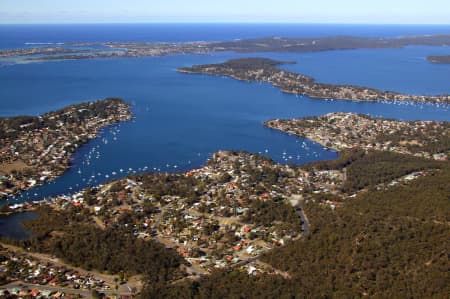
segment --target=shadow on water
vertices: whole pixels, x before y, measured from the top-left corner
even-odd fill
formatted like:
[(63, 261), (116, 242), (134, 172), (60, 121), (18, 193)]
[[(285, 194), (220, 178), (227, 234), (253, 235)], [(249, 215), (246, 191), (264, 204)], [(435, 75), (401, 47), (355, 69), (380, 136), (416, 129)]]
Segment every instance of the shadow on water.
[(6, 216), (1, 214), (0, 219), (0, 237), (9, 239), (20, 240), (31, 238), (33, 234), (25, 229), (22, 224), (25, 221), (37, 219), (38, 215), (33, 212), (20, 212), (18, 213), (14, 213)]

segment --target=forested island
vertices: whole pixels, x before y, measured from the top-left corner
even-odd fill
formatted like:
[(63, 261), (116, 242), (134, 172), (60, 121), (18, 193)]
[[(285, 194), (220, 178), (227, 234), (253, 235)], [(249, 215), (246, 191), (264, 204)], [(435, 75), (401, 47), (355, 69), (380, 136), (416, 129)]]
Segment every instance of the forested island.
[(47, 182), (61, 175), (70, 165), (70, 159), (73, 152), (87, 141), (96, 137), (99, 129), (119, 121), (124, 121), (131, 118), (130, 106), (121, 99), (109, 98), (100, 101), (84, 103), (70, 106), (57, 111), (47, 113), (36, 117), (32, 116), (21, 116), (0, 118), (0, 175), (0, 200), (9, 196)]
[(448, 56), (428, 56), (427, 59), (430, 62), (436, 63), (440, 63), (449, 64), (450, 62), (450, 55), (446, 55)]
[(273, 37), (227, 41), (205, 42), (206, 41), (192, 42), (97, 42), (68, 43), (57, 46), (0, 50), (0, 57), (26, 56), (30, 60), (80, 59), (93, 58), (132, 57), (157, 56), (179, 54), (200, 54), (229, 51), (238, 52), (310, 52), (357, 49), (368, 49), (401, 48), (407, 46), (441, 46), (450, 45), (450, 35), (434, 35), (430, 36), (411, 36), (392, 38), (373, 38), (349, 36), (335, 36), (311, 38), (293, 38)]
[(278, 61), (266, 58), (242, 58), (238, 59), (233, 59), (226, 62), (217, 64), (195, 65), (191, 67), (180, 68), (178, 71), (183, 73), (204, 74), (227, 76), (239, 80), (261, 82), (268, 82), (280, 88), (283, 92), (297, 94), (319, 99), (333, 99), (359, 101), (413, 101), (417, 102), (450, 103), (450, 95), (427, 96), (411, 95), (402, 94), (390, 91), (382, 91), (371, 88), (349, 85), (338, 85), (319, 83), (312, 78), (304, 75), (285, 71), (277, 67), (279, 65), (293, 62), (286, 62)]
[[(142, 298), (264, 298), (285, 297), (334, 298), (359, 296), (378, 297), (443, 297), (449, 292), (447, 250), (450, 204), (448, 200), (449, 162), (432, 160), (387, 150), (375, 150), (353, 143), (353, 147), (341, 150), (338, 160), (316, 162), (300, 166), (279, 164), (262, 155), (233, 151), (217, 151), (204, 167), (177, 174), (154, 173), (135, 175), (90, 188), (69, 196), (59, 196), (33, 205), (41, 216), (24, 225), (36, 235), (27, 240), (3, 242), (59, 258), (68, 264), (117, 276), (117, 282), (123, 283), (135, 275), (140, 275), (145, 287), (135, 291)], [(16, 277), (5, 271), (0, 277), (5, 283)], [(72, 287), (63, 280), (55, 283), (63, 289)], [(10, 255), (2, 259), (11, 260)]]

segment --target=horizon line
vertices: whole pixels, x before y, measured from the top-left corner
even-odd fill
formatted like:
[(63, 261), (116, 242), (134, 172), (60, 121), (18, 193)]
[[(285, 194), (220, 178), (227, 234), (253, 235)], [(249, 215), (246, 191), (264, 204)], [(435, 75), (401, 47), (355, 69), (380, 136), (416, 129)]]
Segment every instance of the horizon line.
[(240, 21), (220, 21), (216, 22), (212, 21), (161, 21), (153, 22), (148, 22), (55, 22), (17, 23), (0, 23), (0, 25), (148, 25), (152, 24), (157, 25), (186, 24), (186, 25), (190, 24), (194, 25), (199, 24), (203, 25), (207, 24), (214, 25), (231, 25), (235, 24), (248, 25), (323, 25), (360, 25), (383, 26), (450, 26), (450, 23), (382, 23), (340, 22), (310, 22), (270, 21), (250, 21), (246, 22)]

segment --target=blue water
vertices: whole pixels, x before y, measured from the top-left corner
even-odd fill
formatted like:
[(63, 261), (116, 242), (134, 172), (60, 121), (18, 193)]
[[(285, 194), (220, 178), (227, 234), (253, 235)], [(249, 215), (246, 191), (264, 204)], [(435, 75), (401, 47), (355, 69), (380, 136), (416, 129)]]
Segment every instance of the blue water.
[[(219, 53), (211, 55), (182, 55), (162, 57), (84, 60), (8, 65), (0, 68), (0, 115), (38, 114), (74, 103), (111, 96), (121, 97), (133, 104), (134, 120), (104, 129), (99, 138), (91, 141), (74, 155), (72, 168), (54, 182), (27, 192), (17, 199), (21, 201), (70, 192), (131, 173), (147, 171), (175, 172), (201, 166), (213, 152), (222, 149), (232, 149), (260, 152), (282, 163), (303, 163), (311, 161), (336, 158), (337, 154), (305, 139), (299, 139), (263, 127), (261, 122), (274, 118), (290, 118), (321, 114), (336, 111), (348, 111), (402, 119), (450, 120), (449, 110), (431, 105), (407, 105), (337, 101), (330, 102), (283, 94), (278, 89), (266, 84), (240, 82), (229, 78), (176, 73), (176, 68), (194, 64), (215, 63), (252, 54)], [(313, 53), (267, 53), (254, 55), (297, 61), (298, 65), (289, 65), (284, 68), (312, 76), (323, 82), (364, 85), (377, 88), (421, 94), (449, 93), (450, 66), (427, 63), (424, 58), (431, 54), (450, 53), (450, 48), (435, 47), (409, 47), (404, 49), (362, 50)], [(15, 39), (6, 34), (7, 46), (27, 42), (35, 35), (34, 41), (54, 41), (105, 40), (170, 39), (176, 40), (221, 39), (240, 37), (276, 35), (293, 36), (301, 29), (304, 36), (357, 33), (366, 36), (434, 33), (438, 30), (445, 31), (449, 27), (367, 26), (286, 26), (215, 26), (192, 27), (190, 33), (176, 38), (180, 28), (174, 25), (163, 27), (134, 26), (113, 27), (97, 26), (37, 27), (36, 32), (31, 30)], [(82, 35), (90, 27), (93, 35)], [(107, 30), (101, 37), (95, 33)], [(19, 26), (15, 30), (25, 30)], [(46, 34), (53, 39), (45, 39)], [(237, 34), (240, 27), (243, 33)]]
[(26, 230), (21, 224), (25, 221), (36, 219), (38, 215), (33, 212), (19, 212), (21, 213), (16, 213), (6, 216), (0, 216), (0, 237), (11, 239), (18, 240), (26, 239), (32, 236), (32, 233)]
[[(425, 58), (430, 55), (450, 55), (450, 47), (409, 47), (405, 49), (369, 49), (329, 52), (294, 54), (292, 58), (299, 63), (282, 67), (288, 70), (309, 75), (321, 82), (333, 84), (352, 84), (371, 87), (383, 90), (390, 90), (410, 94), (420, 94), (433, 95), (449, 93), (450, 89), (449, 65), (430, 63)], [(322, 67), (318, 67), (319, 60)]]
[(314, 37), (340, 35), (346, 35), (376, 37), (395, 37), (409, 35), (450, 34), (450, 25), (366, 25), (324, 24), (99, 24), (91, 25), (87, 24), (71, 25), (0, 25), (0, 48), (12, 48), (23, 47), (25, 43), (90, 42), (131, 41), (215, 41), (274, 36), (293, 37)]

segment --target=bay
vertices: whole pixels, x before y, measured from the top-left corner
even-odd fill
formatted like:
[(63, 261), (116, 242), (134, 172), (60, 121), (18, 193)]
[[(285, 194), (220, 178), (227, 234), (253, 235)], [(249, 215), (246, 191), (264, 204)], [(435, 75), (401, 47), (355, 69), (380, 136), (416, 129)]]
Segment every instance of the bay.
[[(202, 75), (181, 74), (176, 72), (176, 68), (195, 64), (216, 63), (239, 57), (260, 56), (283, 60), (295, 60), (299, 64), (282, 67), (309, 75), (322, 82), (359, 85), (417, 94), (437, 94), (449, 92), (450, 66), (431, 64), (425, 60), (426, 55), (448, 53), (449, 47), (408, 47), (403, 49), (359, 50), (315, 53), (258, 53), (254, 54), (218, 53), (210, 55), (184, 55), (157, 57), (83, 60), (7, 65), (0, 68), (0, 116), (29, 114), (36, 115), (72, 104), (112, 96), (120, 97), (133, 104), (134, 120), (104, 129), (98, 138), (91, 141), (74, 154), (71, 168), (61, 177), (49, 184), (36, 188), (10, 200), (14, 203), (38, 199), (59, 194), (75, 192), (89, 185), (94, 185), (135, 172), (139, 173), (148, 171), (177, 172), (202, 166), (214, 151), (225, 149), (244, 150), (264, 154), (279, 162), (300, 164), (312, 161), (337, 158), (336, 153), (308, 140), (294, 137), (263, 127), (262, 122), (274, 118), (289, 118), (316, 115), (338, 111), (356, 112), (405, 120), (450, 120), (448, 108), (425, 104), (397, 104), (315, 100), (283, 93), (268, 84), (241, 82), (227, 78)], [(323, 36), (328, 32), (319, 26), (313, 33), (321, 31)], [(373, 34), (376, 28), (366, 29), (367, 35)], [(389, 34), (395, 35), (397, 28)]]

